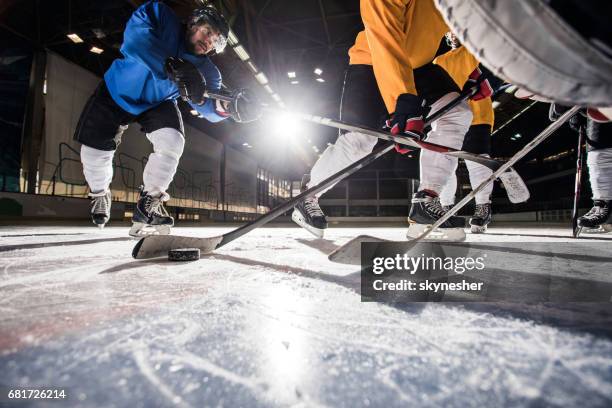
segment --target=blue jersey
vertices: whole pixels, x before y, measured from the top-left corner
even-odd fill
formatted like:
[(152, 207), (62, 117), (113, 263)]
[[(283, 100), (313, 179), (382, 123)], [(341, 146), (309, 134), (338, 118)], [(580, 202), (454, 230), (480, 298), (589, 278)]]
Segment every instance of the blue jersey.
[[(125, 28), (123, 45), (120, 50), (124, 57), (114, 61), (104, 76), (105, 82), (114, 101), (127, 112), (137, 115), (167, 100), (179, 98), (178, 88), (167, 76), (164, 69), (165, 60), (169, 57), (179, 57), (194, 64), (203, 75), (206, 81), (207, 89), (219, 90), (221, 86), (221, 75), (218, 69), (208, 57), (194, 55), (187, 52), (185, 46), (185, 30), (175, 13), (165, 4), (154, 1), (150, 1), (137, 9), (132, 15)], [(191, 104), (203, 117), (212, 122), (217, 122), (225, 118), (216, 113), (214, 100), (209, 99), (202, 105)]]

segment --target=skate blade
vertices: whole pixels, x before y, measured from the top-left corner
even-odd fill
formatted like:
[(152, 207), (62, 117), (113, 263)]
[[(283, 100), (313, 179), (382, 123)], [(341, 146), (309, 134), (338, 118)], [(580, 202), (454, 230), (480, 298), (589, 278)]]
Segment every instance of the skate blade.
[(97, 229), (103, 229), (105, 226), (105, 224), (97, 224), (95, 225), (99, 228)]
[(612, 232), (612, 224), (603, 224), (595, 228), (580, 227), (582, 233), (591, 234), (602, 234)]
[(294, 210), (291, 217), (293, 221), (301, 227), (305, 229), (317, 238), (322, 239), (324, 235), (325, 230), (323, 229), (316, 228), (307, 223), (304, 219), (300, 212), (296, 210)]
[(573, 236), (574, 238), (578, 238), (583, 231), (583, 227), (577, 226), (575, 230), (573, 230)]
[(471, 233), (478, 234), (484, 233), (487, 231), (487, 227), (486, 225), (484, 226), (471, 225)]
[[(463, 241), (467, 238), (465, 232), (463, 228), (438, 228), (430, 233), (425, 239), (427, 240), (446, 241)], [(406, 235), (408, 239), (415, 239), (422, 235), (423, 233), (431, 228), (431, 225), (419, 224), (411, 224), (408, 229)]]
[(171, 231), (171, 226), (165, 225), (151, 225), (138, 222), (135, 222), (130, 229), (129, 235), (133, 237), (140, 238), (155, 235), (169, 235)]

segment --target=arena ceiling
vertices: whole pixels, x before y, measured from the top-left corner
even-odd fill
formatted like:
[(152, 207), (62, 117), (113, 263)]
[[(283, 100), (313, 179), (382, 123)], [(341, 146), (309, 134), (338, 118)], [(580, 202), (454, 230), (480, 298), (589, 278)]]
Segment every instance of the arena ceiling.
[[(347, 52), (362, 27), (358, 0), (217, 0), (212, 3), (223, 11), (240, 42), (248, 52), (252, 61), (269, 80), (269, 85), (287, 107), (331, 117), (337, 117), (344, 71), (348, 62)], [(124, 26), (134, 9), (143, 4), (144, 0), (116, 0), (94, 1), (72, 0), (5, 0), (0, 7), (0, 28), (9, 35), (22, 39), (35, 47), (44, 47), (101, 76), (119, 53)], [(211, 125), (195, 118), (188, 119), (213, 136), (234, 147), (248, 149), (268, 168), (286, 173), (292, 177), (308, 168), (329, 142), (333, 142), (336, 131), (313, 125), (306, 126), (304, 140), (288, 145), (281, 143), (275, 145), (273, 139), (280, 141), (281, 135), (270, 135), (270, 126), (260, 124), (241, 126), (231, 123)], [(494, 148), (500, 156), (508, 156), (520, 145), (528, 140), (529, 129), (536, 129), (545, 127), (543, 106), (526, 109), (531, 101), (520, 101), (508, 94), (502, 94), (496, 109), (496, 128), (504, 127), (494, 136)], [(255, 79), (252, 71), (228, 47), (227, 51), (213, 58), (223, 74), (225, 85), (230, 88), (247, 87), (258, 89), (261, 96), (275, 106), (269, 95)], [(181, 16), (186, 16), (199, 1), (193, 0), (165, 0)], [(544, 154), (569, 147), (567, 142), (551, 143)], [(74, 44), (66, 35), (77, 31), (86, 44)], [(89, 52), (92, 45), (105, 50), (100, 55)], [(521, 140), (512, 140), (519, 132), (525, 137)], [(288, 78), (288, 72), (295, 72), (297, 78)], [(294, 175), (286, 168), (296, 168)], [(320, 75), (313, 72), (317, 68), (321, 70)]]

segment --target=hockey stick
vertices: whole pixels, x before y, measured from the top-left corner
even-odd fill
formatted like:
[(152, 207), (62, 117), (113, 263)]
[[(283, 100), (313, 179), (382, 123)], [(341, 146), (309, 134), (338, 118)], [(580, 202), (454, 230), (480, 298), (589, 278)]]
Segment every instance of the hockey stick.
[(585, 126), (580, 125), (578, 131), (578, 137), (577, 156), (576, 167), (575, 186), (572, 216), (572, 230), (574, 238), (578, 237), (582, 228), (578, 226), (578, 208), (581, 192), (583, 161), (583, 145), (585, 137)]
[[(397, 136), (384, 132), (366, 127), (357, 126), (344, 122), (302, 113), (298, 116), (304, 120), (320, 124), (337, 128), (351, 132), (361, 133), (408, 146), (429, 150), (470, 161), (475, 162), (495, 171), (501, 168), (504, 164), (495, 160), (475, 154), (436, 144), (420, 140), (418, 138), (409, 136)], [(514, 169), (508, 166), (505, 171), (499, 172), (497, 177), (501, 180), (505, 187), (509, 198), (512, 203), (518, 203), (527, 201), (530, 195), (528, 189), (520, 176)]]
[(410, 241), (415, 242), (421, 240), (439, 227), (447, 220), (455, 214), (477, 195), (476, 194), (486, 187), (490, 183), (494, 181), (499, 176), (536, 147), (553, 133), (575, 114), (576, 114), (581, 107), (573, 107), (561, 116), (556, 121), (552, 123), (530, 142), (526, 145), (509, 160), (505, 163), (475, 189), (463, 198), (460, 202), (455, 205), (439, 219), (429, 228), (419, 236)]
[[(425, 141), (419, 139), (418, 135), (411, 136), (407, 135), (393, 135), (387, 132), (363, 126), (358, 126), (342, 121), (304, 113), (291, 113), (291, 116), (306, 121), (351, 132), (365, 134), (385, 140), (421, 149), (429, 150), (470, 161), (475, 162), (495, 171), (501, 167), (502, 163), (490, 158), (445, 146)], [(520, 203), (528, 200), (529, 196), (529, 191), (522, 179), (514, 169), (510, 168), (505, 172), (501, 173), (499, 177), (506, 189), (509, 198), (512, 203)], [(433, 115), (442, 115), (456, 106), (453, 102), (458, 99), (465, 100), (474, 94), (477, 88), (473, 86), (468, 93), (462, 94), (456, 99), (439, 110)], [(209, 92), (205, 96), (215, 99), (219, 99), (224, 101), (231, 100), (227, 95)], [(425, 126), (429, 126), (434, 120), (429, 118)]]
[[(213, 237), (189, 237), (170, 235), (155, 235), (141, 238), (132, 251), (132, 256), (137, 259), (144, 259), (165, 256), (169, 250), (183, 248), (199, 248), (202, 253), (209, 253), (260, 226), (276, 218), (290, 209), (307, 197), (324, 190), (373, 162), (380, 157), (393, 149), (394, 145), (390, 144), (377, 149), (360, 160), (332, 175), (317, 185), (307, 190), (290, 200), (276, 207), (266, 214), (234, 230), (222, 235)], [(443, 108), (430, 116), (426, 123), (431, 123), (436, 120), (469, 97), (469, 95), (460, 95)]]
[[(349, 123), (306, 113), (298, 113), (292, 112), (288, 115), (302, 120), (346, 131), (365, 134), (385, 140), (421, 149), (431, 150), (478, 163), (495, 171), (503, 164), (495, 160), (445, 146), (437, 144), (419, 140), (418, 135), (411, 136), (395, 135), (379, 130), (367, 127), (354, 125)], [(448, 104), (434, 114), (431, 119), (428, 118), (426, 125), (429, 126), (434, 120), (447, 112), (456, 106), (454, 99)], [(232, 98), (224, 94), (208, 92), (204, 96), (214, 99), (231, 102)], [(470, 97), (472, 93), (467, 94), (463, 94), (456, 98), (462, 101)], [(278, 111), (275, 107), (273, 111)]]

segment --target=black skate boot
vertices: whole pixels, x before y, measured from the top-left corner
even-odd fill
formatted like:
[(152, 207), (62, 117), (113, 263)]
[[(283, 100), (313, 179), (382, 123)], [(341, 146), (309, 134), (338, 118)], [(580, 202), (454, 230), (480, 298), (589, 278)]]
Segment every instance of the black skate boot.
[[(412, 204), (408, 218), (410, 225), (407, 232), (407, 238), (416, 238), (426, 231), (440, 218), (445, 214), (445, 212), (436, 196), (427, 190), (421, 190), (414, 194), (412, 200)], [(465, 240), (465, 232), (463, 229), (465, 226), (465, 219), (461, 217), (453, 216), (446, 221), (436, 230), (429, 235), (430, 238), (447, 240), (460, 241)]]
[(453, 208), (453, 205), (442, 205), (442, 209), (444, 212), (445, 213), (449, 211)]
[(169, 235), (172, 227), (174, 223), (174, 219), (169, 215), (164, 207), (163, 202), (168, 201), (170, 197), (165, 193), (161, 193), (157, 198), (141, 190), (140, 197), (136, 205), (132, 219), (133, 225), (128, 234), (135, 237), (141, 237), (149, 235)]
[(111, 194), (110, 190), (100, 192), (96, 193), (90, 192), (89, 195), (91, 199), (91, 216), (92, 222), (100, 228), (103, 228), (110, 218), (111, 202)]
[(470, 220), (471, 230), (472, 233), (482, 233), (486, 232), (487, 226), (491, 221), (492, 217), (491, 206), (490, 202), (485, 204), (476, 204), (475, 211), (473, 216)]
[(611, 212), (612, 201), (608, 200), (594, 200), (594, 206), (584, 215), (578, 218), (578, 223), (579, 233), (583, 230), (586, 232), (608, 232), (612, 231), (612, 210)]
[(295, 206), (292, 215), (292, 220), (318, 238), (323, 238), (324, 232), (328, 225), (325, 215), (320, 208), (316, 197), (309, 197)]

